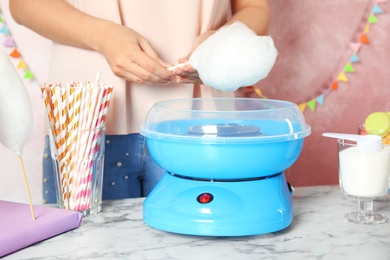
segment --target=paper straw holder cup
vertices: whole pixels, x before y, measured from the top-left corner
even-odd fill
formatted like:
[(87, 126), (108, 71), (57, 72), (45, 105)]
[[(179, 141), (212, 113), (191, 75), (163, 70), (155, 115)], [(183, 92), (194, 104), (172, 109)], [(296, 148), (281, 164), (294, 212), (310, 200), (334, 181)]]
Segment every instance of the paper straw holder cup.
[(81, 212), (84, 216), (92, 214), (96, 214), (101, 211), (104, 168), (105, 136), (105, 126), (98, 128), (81, 130), (79, 129), (65, 131), (56, 129), (49, 129), (50, 137), (51, 154), (53, 161), (56, 183), (56, 192), (58, 207)]

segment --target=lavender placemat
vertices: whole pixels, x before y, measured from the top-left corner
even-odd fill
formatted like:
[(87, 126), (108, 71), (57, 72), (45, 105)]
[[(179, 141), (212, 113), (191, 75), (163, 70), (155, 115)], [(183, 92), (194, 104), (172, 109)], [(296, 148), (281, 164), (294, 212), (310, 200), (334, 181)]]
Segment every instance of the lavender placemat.
[(0, 200), (0, 257), (1, 257), (49, 238), (76, 228), (80, 226), (82, 219), (82, 214), (78, 212), (44, 206), (35, 206), (33, 207), (36, 218), (34, 222), (32, 217), (29, 205), (20, 203), (10, 202)]

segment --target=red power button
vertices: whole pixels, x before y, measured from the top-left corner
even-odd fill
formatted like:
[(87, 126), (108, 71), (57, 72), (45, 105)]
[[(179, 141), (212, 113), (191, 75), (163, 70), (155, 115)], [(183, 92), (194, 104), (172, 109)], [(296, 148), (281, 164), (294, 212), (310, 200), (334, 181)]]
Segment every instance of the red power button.
[(211, 202), (213, 199), (213, 195), (209, 193), (203, 193), (201, 194), (197, 197), (197, 201), (202, 204), (206, 204)]

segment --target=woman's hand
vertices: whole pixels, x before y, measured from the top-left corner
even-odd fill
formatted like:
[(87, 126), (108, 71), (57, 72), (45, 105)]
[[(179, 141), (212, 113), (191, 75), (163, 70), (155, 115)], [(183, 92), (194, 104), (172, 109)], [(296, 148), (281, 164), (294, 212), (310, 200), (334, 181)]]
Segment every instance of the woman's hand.
[(167, 69), (170, 65), (162, 61), (158, 56), (147, 39), (135, 31), (127, 27), (113, 23), (108, 22), (104, 29), (104, 33), (100, 33), (95, 42), (98, 42), (96, 49), (102, 53), (106, 58), (113, 72), (116, 76), (121, 77), (129, 81), (139, 83), (150, 83), (154, 84), (159, 83), (161, 84), (166, 83), (175, 79), (175, 74)]
[[(181, 83), (202, 84), (202, 80), (199, 77), (199, 75), (197, 71), (192, 67), (188, 64), (184, 64), (186, 65), (180, 67), (180, 66), (176, 68), (173, 72), (177, 77), (176, 82)], [(196, 37), (193, 42), (191, 51), (184, 57), (180, 59), (179, 60), (179, 64), (182, 64), (188, 62), (190, 57), (197, 47), (213, 34), (215, 33), (215, 30), (210, 30)]]
[[(232, 12), (232, 17), (223, 25), (227, 25), (237, 21), (243, 22), (245, 24), (259, 35), (264, 35), (268, 34), (269, 18), (269, 0), (231, 0)], [(202, 83), (196, 70), (189, 65), (184, 65), (183, 67), (174, 69), (174, 74), (178, 76), (177, 81), (184, 83), (193, 83), (197, 84)], [(194, 39), (192, 49), (189, 54), (179, 60), (179, 63), (184, 63), (188, 61), (191, 55), (197, 47), (209, 37), (217, 31), (211, 30), (200, 35)]]
[(59, 43), (71, 46), (99, 51), (105, 56), (114, 74), (127, 80), (139, 83), (166, 83), (176, 78), (174, 74), (165, 68), (171, 65), (163, 62), (157, 55), (147, 40), (139, 34), (133, 30), (124, 26), (86, 14), (75, 8), (64, 0), (37, 0), (33, 1), (13, 0), (10, 3), (10, 10), (15, 20), (20, 24), (24, 25), (45, 37)]

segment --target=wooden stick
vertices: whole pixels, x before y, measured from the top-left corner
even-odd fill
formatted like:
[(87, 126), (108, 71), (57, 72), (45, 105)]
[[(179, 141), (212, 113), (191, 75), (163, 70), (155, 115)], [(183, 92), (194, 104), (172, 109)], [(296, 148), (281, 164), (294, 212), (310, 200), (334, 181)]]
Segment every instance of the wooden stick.
[(177, 69), (178, 68), (184, 67), (185, 65), (189, 65), (189, 62), (185, 62), (185, 63), (178, 64), (167, 68), (168, 70), (173, 71)]
[(25, 185), (28, 197), (30, 208), (33, 220), (35, 221), (35, 216), (33, 208), (32, 203), (30, 192), (26, 175), (23, 163), (22, 156), (18, 156), (22, 171)]

